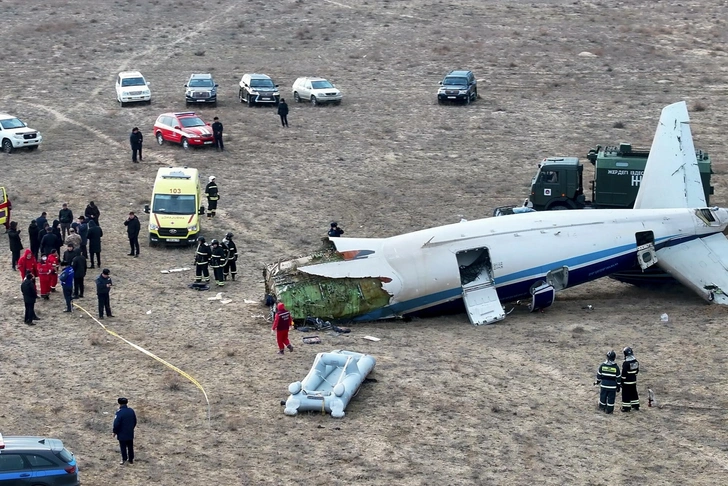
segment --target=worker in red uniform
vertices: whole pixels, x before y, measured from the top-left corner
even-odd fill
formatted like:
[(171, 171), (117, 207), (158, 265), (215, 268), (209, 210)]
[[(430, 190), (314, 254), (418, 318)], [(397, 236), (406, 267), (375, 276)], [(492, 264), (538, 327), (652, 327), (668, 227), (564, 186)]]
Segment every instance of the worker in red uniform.
[(56, 292), (56, 287), (58, 283), (59, 265), (60, 260), (59, 259), (58, 254), (54, 248), (48, 256), (48, 261), (52, 266), (53, 269), (51, 275), (50, 280), (51, 292)]
[(19, 271), (22, 279), (24, 280), (26, 271), (30, 271), (34, 277), (38, 277), (37, 262), (35, 258), (31, 249), (26, 249), (23, 255), (19, 260), (17, 264), (17, 268)]
[(284, 307), (286, 306), (281, 301), (277, 305), (277, 311), (273, 323), (272, 330), (276, 332), (277, 341), (279, 349), (278, 354), (283, 355), (285, 347), (288, 347), (289, 351), (293, 352), (293, 347), (290, 343), (288, 336), (290, 328), (292, 324), (292, 320), (290, 312)]
[(53, 265), (48, 261), (48, 257), (44, 254), (41, 258), (41, 261), (38, 265), (38, 273), (40, 284), (40, 294), (42, 299), (49, 300), (49, 295), (51, 291), (51, 275), (53, 271)]

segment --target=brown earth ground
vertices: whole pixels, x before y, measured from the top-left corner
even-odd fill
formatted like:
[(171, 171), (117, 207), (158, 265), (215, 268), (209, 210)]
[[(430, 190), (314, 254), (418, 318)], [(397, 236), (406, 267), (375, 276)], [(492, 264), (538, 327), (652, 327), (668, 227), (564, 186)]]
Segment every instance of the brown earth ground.
[[(338, 337), (322, 334), (323, 345), (303, 345), (295, 332), (296, 352), (278, 358), (263, 304), (263, 264), (317, 248), (330, 220), (338, 220), (350, 236), (379, 237), (490, 215), (493, 207), (522, 200), (540, 157), (585, 154), (591, 146), (626, 141), (648, 146), (662, 106), (685, 99), (690, 107), (696, 144), (713, 155), (717, 205), (728, 201), (727, 159), (725, 155), (726, 2), (633, 2), (451, 0), (320, 0), (179, 2), (170, 0), (26, 1), (0, 0), (3, 20), (2, 110), (18, 115), (45, 136), (41, 150), (2, 155), (2, 185), (8, 189), (27, 244), (27, 224), (44, 209), (54, 215), (65, 200), (77, 214), (93, 199), (102, 211), (104, 265), (112, 270), (114, 319), (103, 321), (113, 330), (195, 376), (210, 397), (211, 419), (208, 424), (203, 394), (188, 381), (109, 334), (82, 312), (64, 316), (59, 292), (36, 306), (43, 319), (33, 329), (23, 325), (18, 273), (11, 272), (8, 245), (1, 245), (0, 430), (4, 434), (60, 437), (77, 456), (84, 485), (423, 484), (722, 484), (728, 468), (725, 308), (708, 305), (685, 289), (642, 290), (607, 279), (564, 292), (546, 313), (530, 314), (520, 307), (498, 325), (475, 328), (463, 314), (403, 322), (353, 324), (351, 334)], [(209, 239), (233, 230), (241, 252), (239, 280), (223, 288), (230, 305), (207, 300), (213, 293), (189, 291), (190, 272), (162, 275), (160, 270), (191, 265), (193, 250), (143, 247), (140, 259), (128, 258), (123, 219), (148, 201), (157, 167), (170, 164), (188, 165), (217, 176), (222, 196), (218, 217), (203, 229)], [(341, 421), (317, 414), (286, 417), (280, 405), (289, 383), (305, 376), (317, 352), (343, 348), (376, 356), (375, 383), (365, 384)], [(226, 126), (226, 153), (155, 145), (150, 130), (158, 113), (184, 109), (183, 85), (191, 72), (212, 72), (221, 86), (220, 106), (196, 109), (208, 120), (217, 114)], [(238, 81), (246, 71), (271, 74), (287, 97), (296, 76), (314, 74), (329, 77), (345, 94), (339, 108), (291, 104), (290, 129), (282, 130), (272, 109), (244, 107), (236, 98)], [(644, 411), (610, 416), (597, 413), (593, 374), (605, 351), (631, 345), (643, 365), (639, 379)], [(124, 395), (138, 414), (137, 465), (121, 469), (110, 427), (118, 396)], [(436, 83), (452, 68), (472, 68), (479, 80), (480, 100), (466, 108), (435, 104)], [(119, 109), (112, 84), (117, 71), (139, 69), (152, 82), (153, 104)], [(131, 165), (128, 133), (136, 125), (147, 136), (145, 162)], [(660, 407), (646, 408), (646, 387), (654, 388)], [(94, 294), (79, 303), (94, 312)], [(361, 339), (367, 334), (382, 338), (375, 343)]]

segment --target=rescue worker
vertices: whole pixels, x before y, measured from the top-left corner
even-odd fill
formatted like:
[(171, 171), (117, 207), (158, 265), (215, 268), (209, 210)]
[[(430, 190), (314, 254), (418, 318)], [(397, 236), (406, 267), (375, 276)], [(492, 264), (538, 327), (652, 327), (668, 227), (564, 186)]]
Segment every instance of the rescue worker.
[(130, 144), (132, 152), (132, 163), (138, 163), (137, 158), (138, 153), (138, 160), (142, 162), (142, 150), (143, 136), (138, 127), (134, 127), (130, 135)]
[(60, 211), (59, 212), (58, 221), (60, 222), (61, 234), (61, 241), (64, 241), (67, 234), (74, 220), (73, 214), (67, 203), (63, 203)]
[(217, 207), (217, 203), (219, 199), (218, 187), (215, 181), (216, 180), (215, 176), (209, 176), (209, 182), (206, 187), (205, 192), (208, 202), (208, 206), (207, 217), (209, 218), (214, 217)]
[(34, 325), (34, 320), (40, 320), (35, 313), (34, 308), (37, 297), (37, 289), (35, 283), (35, 279), (33, 275), (29, 270), (25, 274), (21, 287), (21, 291), (23, 296), (25, 310), (24, 317), (24, 323), (28, 325)]
[(48, 262), (48, 258), (45, 254), (41, 258), (41, 262), (37, 265), (38, 271), (38, 275), (40, 283), (40, 297), (48, 301), (51, 290), (51, 275), (53, 271), (53, 265)]
[(623, 351), (625, 359), (622, 366), (621, 380), (622, 392), (622, 412), (630, 412), (630, 410), (639, 410), (640, 406), (636, 382), (639, 371), (639, 363), (634, 356), (633, 351), (631, 347), (625, 347)]
[(344, 234), (344, 230), (338, 227), (338, 223), (336, 222), (331, 222), (329, 231), (328, 232), (328, 236), (331, 237), (339, 237)]
[(197, 237), (198, 245), (196, 252), (195, 259), (196, 272), (195, 281), (197, 283), (206, 282), (210, 281), (208, 265), (212, 254), (210, 247), (205, 242), (205, 238), (202, 236)]
[(601, 363), (597, 371), (595, 385), (600, 384), (601, 388), (600, 392), (599, 409), (604, 411), (608, 414), (612, 414), (614, 409), (616, 394), (620, 389), (620, 371), (619, 366), (615, 363), (616, 355), (615, 351), (611, 350), (606, 355), (606, 361)]
[(104, 310), (107, 317), (113, 317), (110, 306), (110, 289), (113, 284), (110, 275), (110, 269), (103, 269), (101, 274), (95, 280), (96, 284), (98, 305), (99, 319), (104, 319)]
[(218, 117), (214, 117), (214, 122), (211, 127), (213, 131), (213, 134), (216, 147), (218, 151), (224, 151), (223, 134), (223, 124), (220, 122)]
[(64, 312), (72, 312), (72, 308), (71, 305), (73, 289), (74, 279), (74, 269), (70, 266), (70, 262), (64, 261), (62, 263), (63, 269), (59, 277), (61, 284), (65, 301), (66, 303), (66, 308)]
[(37, 258), (40, 247), (39, 233), (43, 229), (39, 227), (36, 220), (32, 220), (28, 228), (28, 233), (31, 251), (36, 258)]
[(37, 267), (37, 262), (31, 250), (30, 249), (26, 249), (22, 257), (17, 264), (17, 268), (20, 273), (22, 279), (24, 279), (27, 272), (31, 272), (31, 273), (35, 278), (38, 274)]
[(8, 232), (9, 244), (12, 256), (11, 263), (13, 271), (15, 271), (18, 262), (20, 258), (20, 254), (23, 247), (20, 235), (21, 231), (17, 227), (17, 222), (14, 221), (10, 223)]
[(277, 354), (282, 355), (284, 354), (284, 348), (288, 347), (289, 351), (293, 352), (293, 347), (290, 343), (288, 336), (290, 328), (292, 324), (292, 318), (290, 312), (285, 307), (284, 303), (280, 302), (277, 305), (277, 311), (273, 323), (272, 329), (276, 334), (277, 342), (279, 349)]
[(210, 266), (213, 270), (215, 281), (218, 286), (224, 286), (224, 268), (227, 258), (226, 251), (220, 244), (216, 238), (211, 241), (211, 255)]
[(222, 246), (226, 249), (227, 259), (225, 263), (223, 275), (224, 280), (227, 280), (227, 276), (231, 276), (232, 281), (234, 281), (237, 273), (236, 263), (238, 257), (236, 245), (233, 241), (233, 232), (228, 232), (222, 242)]
[(47, 260), (52, 266), (52, 270), (50, 278), (51, 292), (56, 292), (56, 287), (58, 283), (58, 276), (60, 259), (58, 253), (54, 248), (48, 256)]

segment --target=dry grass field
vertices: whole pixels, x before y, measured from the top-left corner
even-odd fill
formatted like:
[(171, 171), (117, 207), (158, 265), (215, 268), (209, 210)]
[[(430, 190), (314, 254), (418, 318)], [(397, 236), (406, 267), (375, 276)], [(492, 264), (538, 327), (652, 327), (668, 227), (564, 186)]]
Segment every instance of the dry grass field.
[[(726, 309), (710, 306), (680, 287), (651, 292), (607, 279), (566, 291), (546, 313), (532, 314), (519, 307), (498, 325), (476, 328), (461, 314), (399, 322), (356, 323), (348, 336), (323, 335), (321, 345), (302, 345), (300, 332), (292, 334), (296, 351), (279, 358), (263, 304), (263, 264), (316, 249), (331, 220), (339, 221), (350, 236), (379, 237), (490, 215), (493, 207), (522, 201), (540, 157), (585, 154), (593, 146), (629, 141), (638, 146), (649, 145), (662, 106), (685, 99), (691, 112), (695, 144), (713, 156), (715, 204), (728, 204), (726, 125), (728, 6), (725, 2), (513, 0), (213, 0), (201, 3), (166, 0), (0, 0), (3, 27), (1, 112), (13, 113), (44, 134), (39, 151), (1, 154), (0, 186), (8, 188), (27, 248), (27, 224), (44, 210), (55, 215), (64, 201), (78, 214), (91, 199), (99, 205), (104, 233), (102, 259), (114, 279), (110, 329), (193, 375), (210, 395), (210, 422), (203, 395), (193, 384), (106, 332), (84, 313), (64, 314), (60, 292), (35, 307), (43, 319), (33, 328), (23, 325), (18, 273), (11, 272), (7, 244), (0, 245), (0, 432), (6, 435), (42, 435), (60, 438), (77, 456), (84, 486), (316, 484), (347, 485), (722, 484), (728, 469)], [(240, 278), (223, 289), (229, 304), (208, 300), (214, 293), (190, 291), (191, 272), (162, 275), (161, 270), (191, 265), (193, 249), (150, 248), (144, 238), (140, 259), (129, 259), (123, 220), (148, 202), (157, 168), (172, 164), (197, 167), (204, 177), (215, 175), (222, 194), (218, 216), (203, 229), (209, 240), (233, 230), (240, 252)], [(288, 384), (306, 375), (317, 352), (336, 348), (369, 353), (377, 359), (372, 382), (364, 385), (341, 421), (317, 413), (286, 417), (278, 401), (286, 398)], [(220, 84), (220, 106), (196, 108), (207, 121), (218, 115), (225, 126), (227, 152), (155, 145), (150, 128), (160, 113), (185, 109), (183, 85), (192, 72), (211, 72)], [(345, 94), (341, 107), (314, 107), (290, 103), (290, 129), (282, 129), (272, 108), (249, 108), (237, 101), (237, 83), (246, 71), (272, 75), (287, 98), (296, 76), (317, 75), (331, 79)], [(643, 365), (638, 384), (644, 406), (638, 414), (598, 414), (594, 373), (605, 352), (631, 345)], [(118, 396), (127, 396), (139, 417), (136, 465), (121, 469), (111, 424)], [(481, 99), (469, 106), (438, 106), (434, 93), (443, 74), (457, 67), (475, 71)], [(152, 104), (119, 108), (113, 79), (120, 70), (140, 70), (152, 84)], [(127, 136), (138, 125), (146, 137), (144, 163), (132, 165)], [(646, 408), (646, 387), (654, 389), (659, 407)], [(80, 304), (94, 313), (96, 299), (90, 290)]]

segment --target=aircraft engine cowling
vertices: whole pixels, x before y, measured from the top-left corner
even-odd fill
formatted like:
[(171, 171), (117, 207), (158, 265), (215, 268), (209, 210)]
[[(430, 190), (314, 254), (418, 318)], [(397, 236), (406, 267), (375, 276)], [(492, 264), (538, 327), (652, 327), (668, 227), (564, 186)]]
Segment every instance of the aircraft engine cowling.
[(536, 285), (531, 291), (532, 297), (531, 303), (529, 305), (529, 310), (533, 312), (544, 309), (552, 305), (555, 299), (555, 290), (554, 286), (547, 283), (541, 283), (540, 285)]

